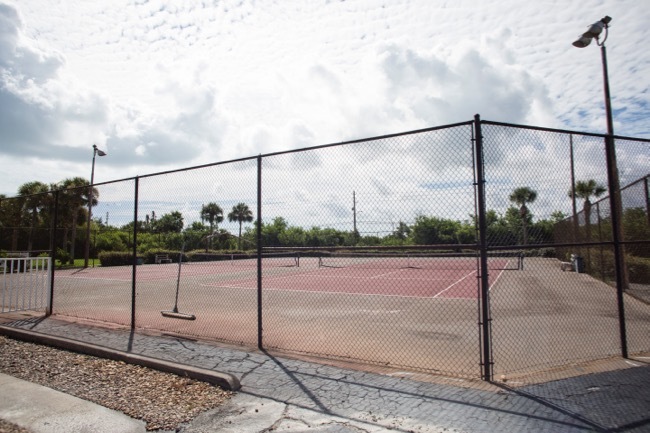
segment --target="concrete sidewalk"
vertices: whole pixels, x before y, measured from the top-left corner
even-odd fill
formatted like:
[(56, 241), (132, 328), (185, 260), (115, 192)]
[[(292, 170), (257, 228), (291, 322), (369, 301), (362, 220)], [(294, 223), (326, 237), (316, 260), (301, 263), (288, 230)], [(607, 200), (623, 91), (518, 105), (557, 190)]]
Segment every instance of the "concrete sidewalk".
[(123, 414), (58, 391), (21, 380), (0, 373), (0, 418), (27, 429), (33, 433), (84, 432), (145, 433), (145, 422), (133, 419)]
[[(272, 430), (292, 432), (314, 431), (319, 432), (472, 432), (650, 432), (650, 365), (626, 360), (614, 360), (617, 370), (512, 389), (495, 384), (440, 378), (436, 382), (413, 380), (409, 373), (378, 374), (288, 359), (264, 353), (241, 350), (170, 336), (154, 336), (132, 333), (127, 329), (109, 329), (49, 318), (13, 321), (7, 325), (14, 329), (23, 329), (45, 335), (62, 337), (80, 344), (100, 344), (108, 349), (213, 371), (223, 375), (231, 375), (238, 379), (242, 387), (228, 405), (201, 414), (180, 431), (187, 433), (212, 432), (263, 432)], [(0, 411), (5, 401), (3, 396), (0, 400)], [(103, 431), (97, 429), (75, 431)]]

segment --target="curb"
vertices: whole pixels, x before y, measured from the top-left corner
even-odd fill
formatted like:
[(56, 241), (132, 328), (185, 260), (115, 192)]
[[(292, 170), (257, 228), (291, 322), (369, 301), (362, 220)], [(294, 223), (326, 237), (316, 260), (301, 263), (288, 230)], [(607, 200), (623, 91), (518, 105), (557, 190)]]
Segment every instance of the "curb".
[(37, 332), (9, 327), (0, 324), (0, 334), (16, 339), (28, 342), (40, 344), (93, 356), (141, 366), (209, 383), (230, 391), (238, 391), (241, 387), (239, 379), (231, 374), (201, 368), (121, 351), (75, 340), (42, 334)]

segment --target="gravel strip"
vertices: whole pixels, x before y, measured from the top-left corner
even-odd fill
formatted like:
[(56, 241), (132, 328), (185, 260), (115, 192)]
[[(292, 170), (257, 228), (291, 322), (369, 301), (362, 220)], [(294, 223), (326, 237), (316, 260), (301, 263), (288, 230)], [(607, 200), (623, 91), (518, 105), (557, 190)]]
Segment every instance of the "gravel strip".
[[(232, 393), (210, 384), (122, 362), (93, 357), (15, 340), (0, 335), (0, 372), (72, 395), (124, 413), (130, 417), (146, 421), (146, 430), (178, 430), (181, 424), (190, 421), (200, 413), (218, 406), (226, 402)], [(0, 433), (4, 431), (0, 423)], [(11, 432), (20, 430), (6, 430)]]
[(30, 433), (29, 431), (23, 428), (16, 425), (0, 419), (0, 433)]

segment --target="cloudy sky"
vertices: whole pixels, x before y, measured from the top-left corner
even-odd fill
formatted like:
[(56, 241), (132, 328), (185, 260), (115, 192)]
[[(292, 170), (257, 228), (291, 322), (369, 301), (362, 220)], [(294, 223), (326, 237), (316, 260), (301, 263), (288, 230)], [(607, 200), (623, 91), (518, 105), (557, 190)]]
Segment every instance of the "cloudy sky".
[(50, 184), (75, 175), (89, 178), (93, 143), (109, 154), (96, 165), (95, 182), (99, 182), (278, 151), (467, 121), (477, 113), (487, 120), (602, 133), (606, 132), (600, 52), (595, 45), (580, 50), (570, 45), (587, 26), (606, 15), (613, 17), (607, 47), (616, 134), (650, 139), (650, 49), (650, 9), (644, 0), (491, 0), (285, 0), (206, 0), (202, 1), (134, 0), (95, 1), (87, 0), (0, 0), (0, 193), (13, 196), (21, 184), (35, 179)]

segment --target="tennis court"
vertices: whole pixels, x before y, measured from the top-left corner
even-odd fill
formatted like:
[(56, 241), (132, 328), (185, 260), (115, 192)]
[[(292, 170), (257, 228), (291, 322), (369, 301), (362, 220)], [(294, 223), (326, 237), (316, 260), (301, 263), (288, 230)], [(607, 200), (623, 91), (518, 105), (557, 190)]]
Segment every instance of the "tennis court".
[[(373, 255), (368, 257), (292, 256), (262, 258), (262, 274), (263, 338), (265, 347), (299, 353), (413, 368), (475, 375), (479, 363), (475, 358), (479, 329), (476, 322), (477, 294), (477, 257), (427, 257), (402, 255), (387, 257)], [(136, 266), (136, 327), (253, 346), (257, 345), (258, 320), (257, 259), (237, 257), (229, 260), (183, 263), (179, 269), (178, 263)], [(132, 266), (56, 271), (53, 308), (56, 314), (129, 325), (131, 320)], [(491, 286), (520, 266), (517, 257), (490, 259), (489, 282)], [(159, 312), (173, 308), (178, 283), (178, 311), (195, 315), (194, 322), (165, 318)]]
[[(262, 291), (258, 292), (257, 260), (238, 257), (219, 261), (182, 263), (180, 276), (178, 263), (136, 266), (135, 328), (257, 347), (260, 316), (264, 348), (300, 355), (323, 357), (340, 361), (362, 362), (380, 366), (475, 377), (481, 366), (476, 352), (480, 339), (480, 327), (477, 321), (478, 299), (476, 258), (460, 257), (357, 256), (353, 257), (310, 256), (263, 258), (261, 279)], [(494, 349), (496, 359), (517, 360), (499, 364), (498, 372), (522, 371), (536, 365), (547, 366), (559, 365), (567, 360), (596, 359), (616, 355), (619, 350), (616, 329), (615, 290), (583, 274), (561, 272), (556, 259), (526, 258), (526, 268), (517, 256), (490, 258), (488, 265), (495, 333), (500, 337)], [(132, 266), (56, 271), (53, 304), (55, 314), (126, 325), (131, 324)], [(628, 299), (627, 319), (631, 326), (649, 328), (648, 307)], [(162, 317), (161, 311), (173, 308), (178, 283), (178, 311), (195, 315), (197, 320), (189, 321)], [(531, 337), (521, 325), (523, 319), (537, 330)], [(598, 333), (589, 332), (595, 319), (605, 326)]]
[[(335, 256), (301, 257), (297, 254), (264, 256), (262, 263), (264, 270), (264, 290), (274, 290), (404, 297), (476, 299), (477, 258), (470, 256), (438, 257), (410, 255), (378, 256)], [(136, 270), (137, 282), (142, 283), (161, 281), (177, 281), (182, 287), (192, 285), (236, 289), (258, 289), (257, 259), (233, 256), (228, 259), (208, 262), (184, 263), (180, 266), (175, 263), (137, 266)], [(131, 281), (134, 269), (130, 266), (118, 266), (59, 271), (56, 274), (60, 284), (64, 281), (66, 286), (91, 282), (94, 286)], [(507, 270), (519, 270), (521, 266), (521, 257), (491, 259), (489, 280), (490, 286)]]
[[(444, 298), (475, 299), (477, 295), (476, 284), (476, 264), (467, 259), (435, 259), (414, 261), (413, 258), (338, 258), (331, 260), (325, 260), (321, 257), (304, 257), (300, 259), (301, 265), (287, 272), (275, 273), (264, 276), (264, 290), (354, 294), (359, 295), (427, 298)], [(236, 289), (257, 289), (257, 277), (250, 278), (235, 279), (225, 286), (222, 281), (200, 283), (206, 286), (225, 287)], [(492, 263), (501, 269), (489, 276), (491, 284), (497, 280), (508, 264), (504, 259)], [(296, 284), (296, 279), (300, 280), (300, 284)]]

